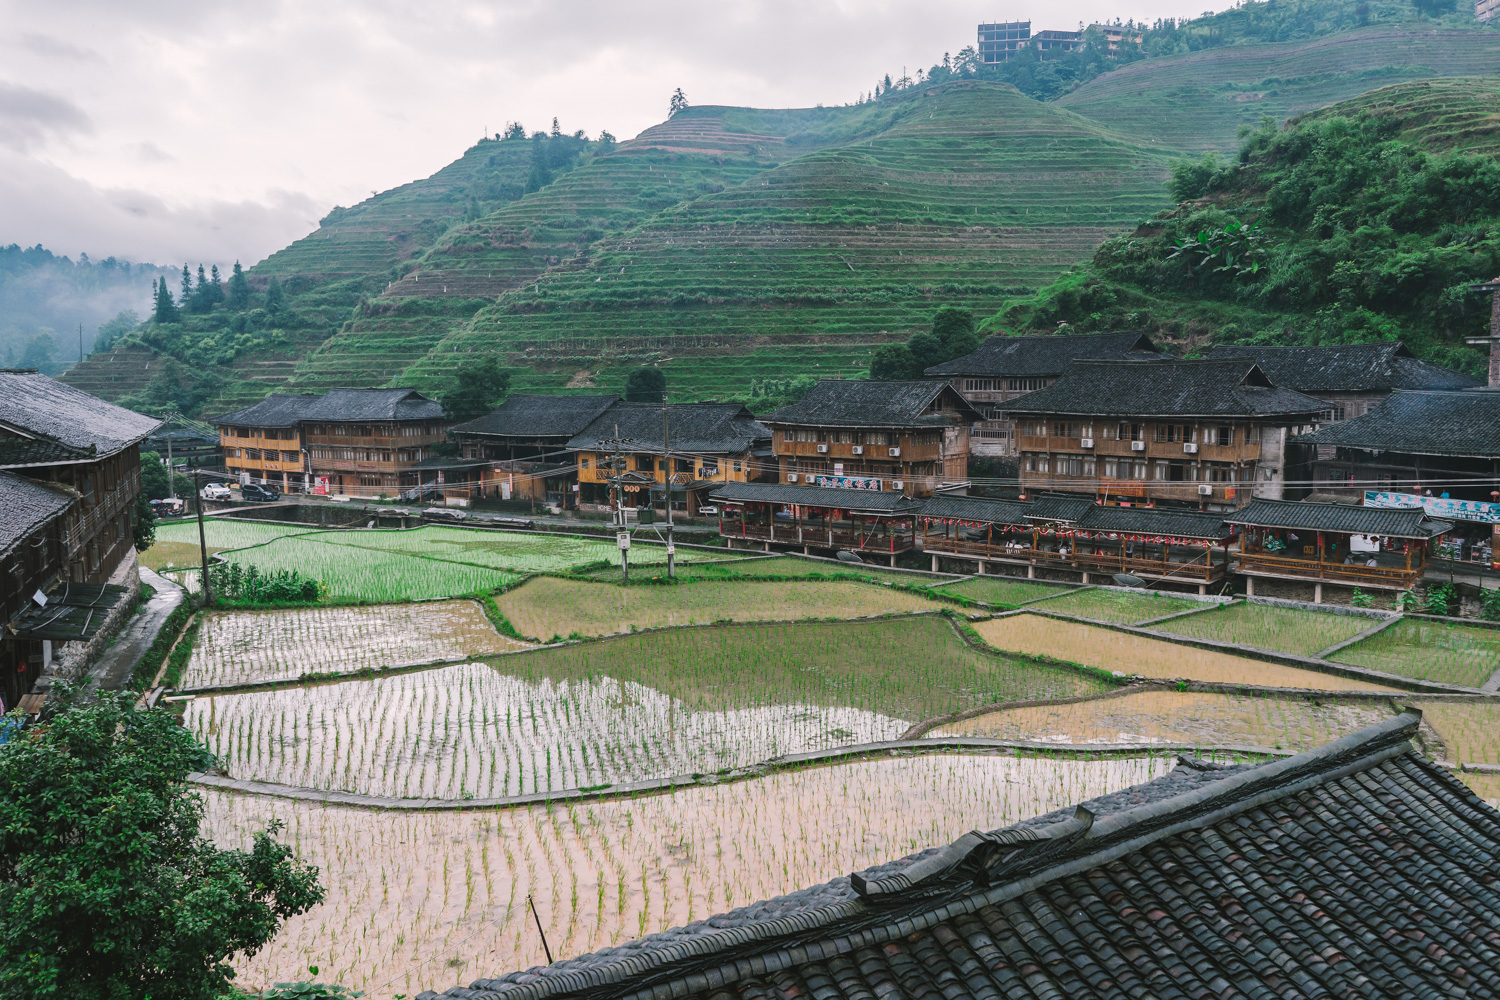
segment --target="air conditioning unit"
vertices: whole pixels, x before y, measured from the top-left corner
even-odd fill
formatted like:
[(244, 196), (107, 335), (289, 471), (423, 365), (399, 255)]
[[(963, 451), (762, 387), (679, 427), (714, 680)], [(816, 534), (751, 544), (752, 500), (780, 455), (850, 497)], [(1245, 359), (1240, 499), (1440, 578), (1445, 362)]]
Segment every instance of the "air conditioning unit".
[(1200, 484), (1197, 489), (1198, 494), (1204, 496), (1211, 496), (1214, 488), (1210, 485), (1204, 484)]
[(897, 458), (901, 456), (901, 449), (898, 447), (890, 447), (888, 450), (888, 457)]
[(1080, 447), (1088, 449), (1094, 447), (1094, 439), (1090, 438), (1080, 438)]
[(863, 446), (856, 445), (851, 447), (851, 451), (853, 455), (863, 455), (864, 451)]
[(1198, 454), (1198, 444), (1196, 443), (1189, 442), (1183, 444), (1183, 452), (1187, 454)]
[(1144, 451), (1146, 447), (1144, 440), (1131, 440), (1131, 451)]
[(787, 481), (790, 483), (794, 483), (798, 482), (798, 474), (794, 473), (789, 473), (787, 476)]
[(828, 453), (829, 449), (828, 444), (818, 444), (816, 447), (817, 453), (822, 454)]
[(896, 491), (900, 491), (904, 490), (904, 481), (892, 481), (892, 489)]

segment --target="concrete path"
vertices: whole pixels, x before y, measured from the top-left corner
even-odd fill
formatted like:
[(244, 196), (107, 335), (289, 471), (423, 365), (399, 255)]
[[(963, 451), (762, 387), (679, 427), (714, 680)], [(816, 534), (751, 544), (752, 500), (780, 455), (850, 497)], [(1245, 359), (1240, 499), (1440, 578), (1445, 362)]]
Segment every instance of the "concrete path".
[(155, 591), (152, 597), (128, 622), (90, 669), (87, 682), (90, 691), (117, 691), (128, 685), (136, 665), (153, 643), (169, 615), (180, 605), (184, 597), (183, 588), (145, 567), (138, 569), (143, 584), (149, 584)]

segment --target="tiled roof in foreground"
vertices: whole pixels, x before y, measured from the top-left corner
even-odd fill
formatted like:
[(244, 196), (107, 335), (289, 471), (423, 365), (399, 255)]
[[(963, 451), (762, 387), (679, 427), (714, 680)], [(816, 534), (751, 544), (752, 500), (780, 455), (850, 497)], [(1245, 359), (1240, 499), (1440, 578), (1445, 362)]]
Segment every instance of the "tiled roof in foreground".
[(1261, 765), (1222, 769), (1188, 759), (1166, 778), (990, 834), (970, 833), (942, 849), (616, 948), (448, 991), (444, 998), (538, 1000), (545, 997), (864, 1000), (877, 997), (985, 998), (1274, 997), (1500, 997), (1500, 814), (1411, 748), (1420, 716), (1408, 713), (1306, 753)]

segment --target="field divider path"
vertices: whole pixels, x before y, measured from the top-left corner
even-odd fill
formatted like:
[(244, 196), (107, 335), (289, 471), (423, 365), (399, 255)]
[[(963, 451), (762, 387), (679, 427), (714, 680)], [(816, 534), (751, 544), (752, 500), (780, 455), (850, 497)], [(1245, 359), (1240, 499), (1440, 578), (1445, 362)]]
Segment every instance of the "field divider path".
[(500, 809), (570, 802), (593, 801), (666, 793), (684, 788), (760, 778), (774, 772), (875, 756), (902, 756), (949, 751), (1011, 752), (1017, 755), (1028, 752), (1071, 757), (1110, 757), (1205, 753), (1277, 758), (1294, 756), (1292, 751), (1248, 745), (1199, 745), (1180, 742), (1097, 744), (1062, 744), (1043, 741), (1000, 740), (981, 737), (942, 737), (930, 739), (880, 741), (778, 756), (749, 766), (719, 772), (683, 774), (604, 786), (558, 790), (502, 797), (461, 799), (403, 798), (319, 789), (198, 772), (187, 774), (187, 783), (239, 793), (388, 811), (460, 811)]
[(1203, 613), (1208, 611), (1229, 608), (1240, 601), (1232, 601), (1227, 603), (1217, 604), (1208, 604), (1203, 607), (1190, 609), (1154, 618), (1129, 623), (1133, 628), (1145, 628), (1165, 622)]
[(1025, 608), (1038, 603), (1086, 591), (1100, 589), (1094, 585), (1080, 585), (1074, 586), (1064, 585), (1065, 589), (1061, 589), (1058, 593), (1046, 595), (1042, 597), (1034, 598), (1019, 603), (1016, 608)]
[(1378, 622), (1349, 638), (1318, 651), (1314, 654), (1314, 658), (1321, 659), (1329, 659), (1336, 653), (1375, 635), (1399, 623), (1402, 616), (1396, 615)]
[(994, 618), (1005, 618), (1020, 614), (1032, 614), (1057, 620), (1075, 622), (1112, 630), (1140, 637), (1302, 668), (1336, 676), (1382, 684), (1394, 690), (1439, 693), (1476, 693), (1478, 689), (1418, 679), (1357, 666), (1240, 644), (1152, 631), (1136, 626), (1064, 614), (1043, 609), (1029, 607), (990, 616)]

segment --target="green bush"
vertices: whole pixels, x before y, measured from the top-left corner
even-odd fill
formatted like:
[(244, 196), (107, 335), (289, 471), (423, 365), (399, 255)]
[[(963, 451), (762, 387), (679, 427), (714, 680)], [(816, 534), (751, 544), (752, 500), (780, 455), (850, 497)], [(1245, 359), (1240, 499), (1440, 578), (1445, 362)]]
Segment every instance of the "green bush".
[[(349, 990), (341, 985), (304, 981), (276, 983), (273, 987), (255, 995), (255, 1000), (350, 1000), (365, 996), (363, 992)], [(309, 966), (309, 973), (315, 977), (319, 971), (317, 966)]]
[(321, 582), (292, 569), (282, 569), (263, 571), (253, 564), (246, 567), (234, 562), (210, 565), (209, 578), (213, 591), (221, 602), (236, 604), (274, 604), (315, 603), (327, 596), (328, 590)]

